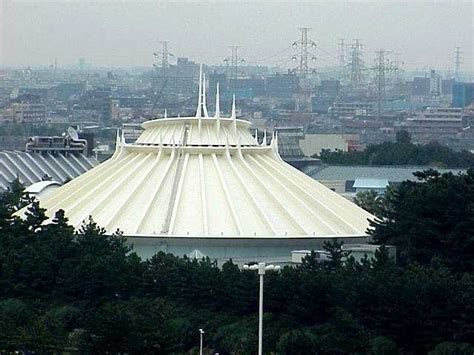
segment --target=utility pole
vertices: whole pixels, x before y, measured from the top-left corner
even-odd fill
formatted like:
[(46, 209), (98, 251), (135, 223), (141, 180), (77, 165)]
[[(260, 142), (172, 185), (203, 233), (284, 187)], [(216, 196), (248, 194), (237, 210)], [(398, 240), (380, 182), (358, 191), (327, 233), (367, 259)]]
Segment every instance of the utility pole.
[(377, 112), (378, 118), (381, 118), (382, 108), (385, 102), (386, 75), (386, 73), (393, 69), (387, 65), (387, 60), (385, 55), (390, 52), (384, 49), (380, 49), (375, 52), (376, 55), (374, 68), (375, 72), (376, 95), (377, 99)]
[(360, 88), (363, 78), (362, 72), (363, 68), (362, 49), (361, 39), (354, 39), (351, 46), (350, 63), (350, 84), (353, 90)]
[(461, 64), (461, 47), (457, 46), (455, 50), (455, 78), (458, 82), (460, 80)]
[(280, 271), (280, 266), (270, 265), (266, 265), (266, 262), (261, 262), (257, 264), (249, 265), (246, 264), (242, 267), (246, 270), (257, 270), (259, 277), (259, 312), (258, 335), (258, 355), (263, 355), (263, 294), (264, 276), (267, 271)]

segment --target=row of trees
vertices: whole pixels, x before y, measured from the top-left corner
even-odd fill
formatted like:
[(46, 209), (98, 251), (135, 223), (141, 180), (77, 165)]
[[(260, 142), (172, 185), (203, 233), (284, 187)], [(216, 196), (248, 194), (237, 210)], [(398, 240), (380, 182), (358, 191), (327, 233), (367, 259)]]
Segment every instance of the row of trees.
[(444, 168), (466, 168), (474, 166), (474, 154), (466, 150), (457, 152), (447, 147), (435, 142), (424, 145), (419, 145), (411, 143), (410, 135), (405, 131), (401, 131), (397, 133), (397, 138), (396, 142), (386, 142), (374, 145), (370, 145), (363, 151), (344, 152), (339, 150), (333, 151), (327, 149), (323, 149), (319, 156), (323, 163), (329, 164), (344, 165), (409, 165), (413, 166), (426, 165), (436, 166)]
[[(75, 350), (90, 353), (128, 353), (147, 354), (196, 353), (199, 342), (198, 328), (205, 328), (205, 351), (226, 354), (253, 354), (257, 346), (258, 279), (254, 272), (242, 270), (230, 261), (220, 268), (210, 259), (195, 260), (159, 253), (149, 260), (141, 260), (126, 243), (120, 233), (109, 236), (91, 219), (77, 232), (68, 223), (62, 211), (58, 211), (51, 224), (44, 224), (45, 215), (38, 203), (33, 202), (24, 221), (11, 216), (14, 211), (31, 201), (23, 196), (21, 185), (17, 183), (0, 198), (0, 352), (26, 350), (47, 353)], [(461, 175), (436, 175), (433, 171), (420, 174), (418, 183), (405, 183), (386, 200), (372, 233), (379, 242), (397, 245), (400, 251), (398, 264), (390, 260), (385, 248), (381, 248), (375, 259), (356, 262), (349, 256), (347, 261), (338, 241), (325, 246), (332, 256), (329, 262), (321, 265), (309, 256), (300, 267), (285, 267), (278, 273), (269, 273), (265, 279), (264, 349), (266, 353), (291, 354), (472, 354), (474, 339), (474, 270), (472, 266), (474, 230), (473, 205), (474, 171)], [(451, 253), (442, 253), (441, 249), (450, 249)], [(442, 202), (444, 208), (433, 206)], [(442, 201), (449, 195), (452, 201)]]

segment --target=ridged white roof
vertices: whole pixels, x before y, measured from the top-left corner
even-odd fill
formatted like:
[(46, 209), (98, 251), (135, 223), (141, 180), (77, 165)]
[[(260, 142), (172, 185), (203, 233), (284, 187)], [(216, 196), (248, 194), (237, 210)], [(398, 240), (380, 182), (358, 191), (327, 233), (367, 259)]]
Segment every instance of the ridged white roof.
[(271, 144), (267, 147), (266, 139), (260, 144), (249, 132), (250, 123), (236, 118), (234, 103), (230, 119), (220, 117), (218, 99), (215, 117), (208, 116), (205, 100), (205, 92), (200, 84), (199, 106), (195, 117), (169, 118), (153, 120), (143, 124), (145, 130), (134, 144), (127, 144), (122, 137), (118, 137), (116, 152), (112, 158), (61, 187), (40, 202), (50, 216), (57, 210), (63, 209), (73, 225), (78, 227), (89, 215), (110, 233), (120, 229), (127, 236), (252, 237), (309, 237), (364, 236), (369, 225), (367, 219), (373, 216), (286, 163), (278, 156), (277, 137), (273, 135)]

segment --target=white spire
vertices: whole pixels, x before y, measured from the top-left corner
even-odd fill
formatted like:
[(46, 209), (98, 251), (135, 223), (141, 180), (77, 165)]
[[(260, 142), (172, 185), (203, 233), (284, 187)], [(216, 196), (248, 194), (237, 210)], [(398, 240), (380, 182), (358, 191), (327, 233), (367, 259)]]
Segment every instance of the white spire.
[(164, 117), (166, 120), (167, 116), (167, 109), (165, 109), (164, 112)]
[(196, 117), (201, 118), (202, 112), (202, 64), (200, 65), (199, 78), (199, 83), (198, 100), (198, 104), (196, 113)]
[(265, 128), (263, 138), (261, 145), (262, 146), (267, 146), (267, 133)]
[(219, 135), (220, 129), (220, 106), (219, 87), (219, 83), (217, 83), (216, 90), (216, 96), (215, 111), (215, 115), (217, 126), (217, 132)]
[(202, 104), (204, 113), (204, 117), (208, 117), (206, 94), (206, 77), (204, 73), (203, 76), (203, 81), (202, 85), (203, 95)]
[(124, 144), (126, 144), (125, 136), (123, 128), (121, 134), (121, 138), (122, 144), (126, 145)]
[(234, 132), (238, 131), (237, 130), (236, 114), (235, 99), (235, 95), (233, 95), (232, 107), (231, 114), (232, 123)]
[(121, 144), (121, 139), (120, 130), (118, 127), (116, 134), (116, 148), (120, 146)]
[(258, 129), (255, 129), (255, 138), (254, 136), (255, 140), (255, 142), (258, 146)]

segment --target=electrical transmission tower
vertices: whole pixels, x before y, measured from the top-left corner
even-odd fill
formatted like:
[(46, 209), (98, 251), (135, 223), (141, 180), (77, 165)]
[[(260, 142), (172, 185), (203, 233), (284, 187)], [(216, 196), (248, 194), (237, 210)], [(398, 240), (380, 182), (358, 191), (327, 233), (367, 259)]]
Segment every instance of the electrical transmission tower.
[(362, 45), (360, 39), (354, 39), (351, 46), (350, 59), (349, 65), (350, 63), (350, 84), (353, 89), (359, 89), (362, 83), (363, 79), (363, 67), (364, 65), (362, 55)]
[(382, 109), (385, 103), (386, 76), (386, 73), (393, 71), (393, 67), (389, 63), (386, 56), (390, 51), (384, 49), (380, 49), (375, 52), (376, 55), (374, 68), (375, 72), (375, 83), (376, 87), (377, 109), (377, 114), (379, 119), (382, 113)]
[(236, 45), (233, 45), (229, 46), (231, 50), (231, 56), (230, 58), (226, 58), (225, 57), (224, 62), (228, 67), (230, 62), (230, 70), (228, 70), (228, 76), (230, 79), (234, 79), (234, 80), (238, 78), (239, 74), (238, 70), (239, 64), (243, 64), (245, 63), (245, 59), (241, 58), (238, 54), (238, 49), (241, 47)]
[(394, 54), (394, 64), (393, 68), (394, 74), (395, 84), (399, 84), (401, 81), (402, 76), (403, 72), (402, 67), (402, 63), (400, 59), (401, 53), (397, 52), (395, 53)]
[(152, 65), (156, 68), (160, 67), (163, 69), (165, 69), (169, 67), (169, 57), (173, 57), (174, 55), (168, 51), (168, 45), (169, 41), (159, 41), (160, 44), (161, 42), (162, 47), (161, 51), (155, 52), (153, 53), (158, 62), (157, 62)]
[(457, 46), (455, 50), (455, 78), (458, 82), (460, 80), (461, 64), (461, 47)]
[(346, 48), (345, 41), (344, 39), (340, 39), (338, 46), (338, 51), (339, 51), (338, 55), (340, 71), (341, 71), (341, 75), (344, 75), (345, 70), (346, 66), (346, 55), (345, 50)]
[[(300, 40), (293, 42), (292, 46), (295, 50), (299, 48), (299, 62), (298, 71), (302, 79), (305, 80), (307, 79), (309, 74), (316, 71), (315, 69), (310, 67), (309, 62), (309, 57), (314, 63), (316, 60), (316, 56), (310, 53), (310, 49), (315, 49), (317, 44), (313, 41), (308, 39), (308, 33), (310, 28), (305, 27), (299, 28), (301, 35)], [(297, 61), (298, 57), (293, 56), (292, 60)]]

